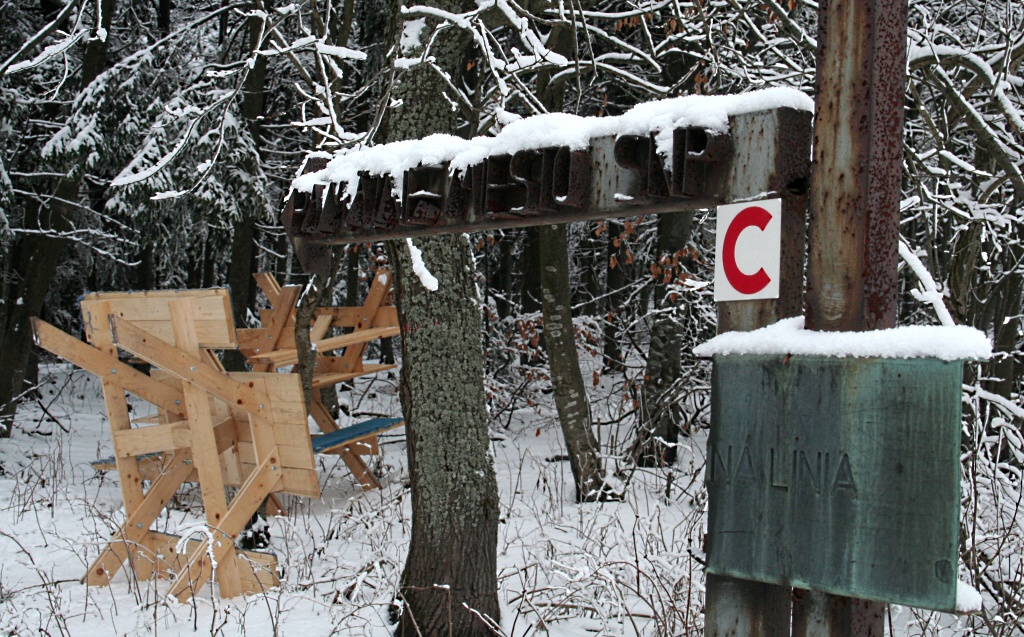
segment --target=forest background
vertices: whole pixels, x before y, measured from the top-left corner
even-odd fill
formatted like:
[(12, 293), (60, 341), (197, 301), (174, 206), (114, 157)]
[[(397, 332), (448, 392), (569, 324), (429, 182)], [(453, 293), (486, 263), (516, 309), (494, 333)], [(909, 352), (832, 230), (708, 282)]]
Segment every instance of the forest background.
[[(792, 86), (813, 95), (817, 3), (810, 0), (613, 2), (465, 1), (446, 13), (420, 7), (404, 11), (388, 0), (301, 3), (80, 0), (0, 1), (0, 435), (14, 435), (17, 405), (32, 398), (38, 366), (26, 322), (34, 314), (77, 333), (77, 298), (86, 290), (232, 286), (237, 323), (250, 323), (257, 299), (251, 273), (267, 269), (289, 283), (305, 281), (277, 219), (290, 184), (307, 153), (385, 141), (396, 76), (413, 65), (435, 66), (430, 49), (457, 32), (465, 35), (474, 60), (457, 74), (437, 72), (436, 81), (452, 88), (450, 107), (462, 136), (486, 134), (517, 118), (554, 109), (585, 115), (616, 115), (644, 101), (679, 95), (735, 93), (768, 86)], [(1024, 447), (1021, 389), (1024, 247), (1021, 243), (1024, 171), (1024, 6), (1014, 0), (911, 0), (901, 233), (909, 254), (924, 263), (938, 287), (931, 289), (904, 266), (900, 297), (900, 324), (932, 323), (936, 292), (953, 319), (989, 333), (998, 354), (990, 363), (969, 368), (964, 397), (964, 503), (965, 563), (1004, 616), (1020, 617), (1024, 602), (1019, 511)], [(715, 333), (715, 311), (709, 288), (714, 237), (705, 215), (676, 215), (571, 225), (562, 244), (568, 267), (577, 346), (603, 360), (592, 381), (611, 375), (634, 407), (614, 423), (618, 447), (605, 449), (618, 462), (644, 465), (645, 430), (668, 440), (707, 423), (707, 369), (691, 357), (692, 346)], [(550, 385), (542, 329), (542, 238), (536, 229), (473, 235), (476, 281), (483, 297), (485, 386), (492, 428), (501, 428), (519, 407), (543, 402)], [(384, 257), (379, 245), (350, 246), (343, 253), (335, 301), (355, 305), (372, 266)], [(671, 445), (653, 454), (670, 462)]]

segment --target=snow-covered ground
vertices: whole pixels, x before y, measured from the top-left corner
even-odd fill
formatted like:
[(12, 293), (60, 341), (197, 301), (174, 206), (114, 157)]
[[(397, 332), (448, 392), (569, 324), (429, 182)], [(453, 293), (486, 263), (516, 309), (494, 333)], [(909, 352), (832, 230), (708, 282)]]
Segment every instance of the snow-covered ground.
[[(134, 581), (123, 570), (109, 587), (87, 587), (78, 580), (123, 516), (116, 472), (96, 473), (89, 462), (112, 454), (98, 383), (84, 372), (61, 365), (48, 368), (44, 400), (24, 405), (14, 437), (0, 445), (0, 520), (0, 635), (105, 635), (389, 635), (389, 612), (408, 547), (410, 508), (403, 430), (382, 439), (383, 490), (362, 493), (336, 456), (320, 456), (322, 500), (285, 498), (291, 515), (270, 520), (272, 548), (284, 569), (280, 591), (227, 601), (212, 595), (209, 585), (190, 605), (164, 599), (168, 581)], [(687, 439), (670, 486), (665, 472), (635, 473), (629, 481), (628, 498), (622, 503), (575, 505), (568, 463), (555, 459), (565, 453), (553, 408), (517, 411), (508, 428), (497, 426), (493, 442), (501, 499), (498, 559), (502, 625), (509, 635), (613, 635), (694, 634), (701, 628), (702, 582), (700, 559), (703, 435)], [(356, 412), (399, 414), (395, 383), (382, 378), (362, 381), (353, 396)], [(156, 525), (157, 530), (173, 533), (202, 522), (200, 497), (194, 489), (181, 492)]]
[[(188, 605), (163, 598), (168, 581), (135, 581), (122, 570), (109, 587), (89, 588), (78, 580), (123, 516), (116, 473), (96, 473), (89, 461), (112, 454), (97, 381), (84, 372), (60, 364), (45, 369), (44, 398), (21, 409), (16, 436), (0, 445), (0, 535), (0, 635), (217, 635), (390, 636), (389, 616), (408, 545), (410, 509), (403, 431), (397, 429), (384, 438), (378, 470), (386, 484), (381, 490), (362, 493), (336, 456), (319, 456), (323, 497), (319, 500), (285, 498), (291, 515), (270, 520), (272, 548), (283, 568), (282, 587), (267, 594), (222, 601), (208, 586)], [(671, 470), (642, 470), (626, 475), (625, 502), (575, 505), (569, 466), (557, 458), (565, 453), (552, 405), (504, 413), (494, 431), (493, 447), (501, 498), (498, 559), (502, 628), (506, 635), (555, 637), (701, 635), (704, 575), (702, 571), (704, 430), (682, 439), (678, 464)], [(970, 634), (962, 618), (891, 607), (896, 634)], [(361, 380), (351, 398), (356, 413), (399, 414), (395, 382), (382, 377)], [(194, 489), (181, 492), (157, 522), (156, 529), (173, 534), (202, 522), (199, 494)], [(622, 378), (605, 377), (590, 396), (597, 420), (611, 422), (631, 407), (617, 398)], [(629, 433), (607, 425), (598, 430), (606, 449), (622, 447)]]

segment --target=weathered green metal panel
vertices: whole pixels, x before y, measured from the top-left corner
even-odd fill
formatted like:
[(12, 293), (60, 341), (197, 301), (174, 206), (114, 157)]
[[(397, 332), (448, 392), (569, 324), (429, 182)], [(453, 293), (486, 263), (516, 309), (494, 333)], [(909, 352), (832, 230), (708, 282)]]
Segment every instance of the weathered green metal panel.
[(870, 359), (782, 356), (715, 356), (713, 379), (712, 424), (707, 463), (709, 502), (708, 572), (936, 610), (953, 611), (956, 596), (960, 493), (959, 464), (962, 364), (932, 359)]

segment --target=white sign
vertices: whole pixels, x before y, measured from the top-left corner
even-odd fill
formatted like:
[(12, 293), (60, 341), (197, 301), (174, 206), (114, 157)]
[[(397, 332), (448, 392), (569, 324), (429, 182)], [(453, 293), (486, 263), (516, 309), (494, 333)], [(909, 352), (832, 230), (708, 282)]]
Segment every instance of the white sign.
[(781, 244), (781, 198), (762, 201), (724, 205), (717, 208), (716, 266), (714, 284), (714, 301), (729, 301), (778, 298)]

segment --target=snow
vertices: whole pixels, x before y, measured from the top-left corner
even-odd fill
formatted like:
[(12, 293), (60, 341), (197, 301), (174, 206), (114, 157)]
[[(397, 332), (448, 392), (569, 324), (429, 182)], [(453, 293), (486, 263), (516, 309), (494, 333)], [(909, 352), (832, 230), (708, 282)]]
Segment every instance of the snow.
[[(120, 571), (108, 587), (87, 587), (77, 580), (124, 516), (116, 471), (99, 475), (87, 463), (112, 454), (99, 381), (62, 363), (40, 367), (43, 401), (28, 401), (20, 408), (14, 437), (0, 445), (0, 520), (0, 584), (0, 635), (72, 635), (79, 637), (221, 635), (342, 635), (354, 637), (392, 637), (394, 627), (389, 616), (409, 545), (410, 496), (402, 430), (387, 434), (374, 464), (384, 488), (364, 493), (338, 456), (319, 456), (322, 499), (288, 498), (289, 516), (269, 518), (270, 546), (283, 569), (282, 586), (265, 594), (223, 600), (207, 586), (185, 604), (166, 598), (168, 580), (137, 581)], [(580, 505), (573, 503), (572, 477), (566, 453), (554, 405), (540, 387), (525, 390), (543, 399), (533, 407), (502, 411), (493, 429), (491, 449), (498, 480), (501, 517), (497, 549), (502, 634), (511, 637), (598, 635), (628, 637), (701, 634), (705, 597), (702, 548), (706, 502), (701, 497), (708, 430), (699, 428), (677, 441), (679, 459), (673, 469), (638, 471), (625, 483), (626, 502)], [(197, 538), (205, 535), (198, 486), (184, 487), (154, 525), (156, 531)], [(381, 376), (360, 378), (346, 403), (354, 414), (400, 413), (397, 383)], [(588, 392), (596, 421), (621, 418), (621, 377), (607, 376)], [(921, 617), (909, 608), (892, 607), (897, 636), (918, 634)], [(941, 614), (934, 634), (949, 637), (965, 634), (960, 618)], [(960, 612), (978, 612), (981, 597), (961, 583), (957, 597)], [(602, 365), (600, 353), (580, 359), (587, 377)], [(133, 399), (133, 414), (147, 416), (147, 409)]]
[(406, 242), (408, 246), (412, 263), (413, 270), (423, 286), (430, 291), (436, 291), (438, 288), (438, 281), (429, 271), (423, 261), (421, 250), (415, 246), (411, 238), (407, 238)]
[(550, 113), (511, 121), (495, 136), (464, 139), (449, 135), (437, 134), (421, 139), (339, 151), (323, 170), (302, 175), (293, 180), (292, 189), (309, 192), (317, 185), (344, 184), (343, 197), (350, 202), (355, 197), (359, 172), (393, 176), (397, 196), (401, 196), (402, 179), (397, 177), (415, 166), (449, 164), (453, 174), (459, 173), (491, 156), (509, 154), (525, 150), (564, 146), (574, 150), (586, 149), (595, 138), (617, 135), (655, 135), (658, 150), (667, 160), (671, 158), (673, 130), (679, 127), (702, 127), (713, 132), (727, 133), (731, 116), (783, 107), (813, 111), (813, 101), (807, 95), (791, 88), (777, 87), (735, 95), (719, 96), (684, 96), (640, 104), (618, 117), (582, 117), (564, 113)]
[(342, 59), (349, 59), (362, 61), (367, 59), (367, 54), (363, 52), (340, 46), (328, 45), (323, 42), (316, 42), (316, 50), (322, 54)]
[[(383, 439), (375, 467), (385, 486), (365, 493), (353, 479), (339, 456), (319, 456), (322, 499), (287, 498), (289, 516), (268, 519), (271, 547), (284, 571), (281, 588), (263, 594), (227, 600), (214, 596), (209, 585), (184, 604), (165, 598), (169, 580), (137, 581), (120, 571), (108, 587), (87, 587), (77, 580), (123, 518), (117, 471), (98, 475), (87, 462), (112, 454), (99, 381), (83, 372), (61, 365), (41, 367), (46, 402), (22, 405), (14, 437), (0, 446), (0, 521), (0, 583), (0, 635), (69, 635), (91, 637), (216, 635), (258, 637), (277, 635), (343, 635), (347, 637), (393, 637), (390, 615), (408, 549), (411, 506), (403, 431), (395, 429)], [(502, 417), (491, 446), (497, 474), (501, 512), (497, 551), (502, 630), (507, 637), (588, 635), (653, 636), (670, 620), (699, 626), (703, 595), (701, 568), (693, 556), (704, 536), (694, 493), (703, 480), (705, 430), (681, 441), (671, 497), (665, 494), (664, 474), (638, 473), (629, 483), (628, 502), (575, 505), (569, 462), (551, 460), (566, 453), (554, 405), (548, 404), (514, 411), (514, 418)], [(350, 406), (355, 413), (400, 413), (397, 383), (381, 376), (357, 379)], [(184, 487), (153, 527), (177, 535), (203, 533), (199, 489)], [(593, 401), (597, 419), (609, 420), (615, 412), (610, 399), (620, 384), (609, 378), (593, 391), (606, 398)], [(583, 362), (589, 373), (600, 367), (599, 356)], [(37, 405), (42, 404), (59, 420), (53, 423)], [(133, 401), (138, 416), (147, 415), (144, 407)]]
[(700, 357), (710, 357), (716, 355), (798, 355), (835, 357), (936, 358), (948, 361), (988, 359), (992, 354), (992, 344), (983, 332), (968, 326), (908, 326), (864, 332), (821, 332), (804, 330), (804, 317), (792, 317), (755, 331), (723, 333), (694, 348), (694, 354)]
[(408, 54), (421, 46), (420, 40), (422, 32), (426, 26), (426, 18), (418, 18), (406, 21), (400, 39), (400, 48), (403, 55)]
[(955, 323), (945, 304), (943, 295), (938, 289), (930, 273), (918, 257), (911, 249), (905, 240), (900, 238), (898, 250), (901, 257), (913, 271), (920, 282), (922, 290), (911, 290), (911, 293), (917, 300), (928, 303), (933, 307), (941, 324), (945, 326), (953, 326)]
[(961, 613), (972, 613), (981, 612), (983, 605), (983, 600), (981, 594), (971, 585), (959, 579), (957, 583), (956, 600), (956, 610)]

